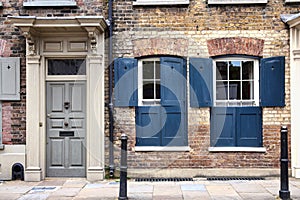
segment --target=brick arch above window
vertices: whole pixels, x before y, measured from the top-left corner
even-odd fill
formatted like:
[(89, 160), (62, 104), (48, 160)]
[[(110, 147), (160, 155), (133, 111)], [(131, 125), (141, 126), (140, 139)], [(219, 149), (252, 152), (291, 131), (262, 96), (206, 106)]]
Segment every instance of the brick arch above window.
[(257, 56), (262, 56), (263, 52), (264, 40), (260, 39), (253, 38), (239, 37), (231, 37), (229, 38), (219, 38), (208, 40), (207, 39), (207, 43), (208, 51), (210, 56), (216, 56), (234, 54), (246, 55)]
[(187, 56), (188, 52), (188, 41), (187, 39), (177, 38), (152, 38), (150, 39), (138, 39), (133, 41), (134, 51), (133, 53), (135, 58), (136, 57), (146, 56), (153, 55), (166, 55), (183, 56)]

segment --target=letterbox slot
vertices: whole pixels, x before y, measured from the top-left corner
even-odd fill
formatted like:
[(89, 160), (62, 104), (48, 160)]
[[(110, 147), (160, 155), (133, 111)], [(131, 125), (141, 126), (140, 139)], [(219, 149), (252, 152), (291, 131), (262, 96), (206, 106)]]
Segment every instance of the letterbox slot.
[(74, 131), (60, 131), (59, 134), (60, 137), (67, 137), (74, 136)]

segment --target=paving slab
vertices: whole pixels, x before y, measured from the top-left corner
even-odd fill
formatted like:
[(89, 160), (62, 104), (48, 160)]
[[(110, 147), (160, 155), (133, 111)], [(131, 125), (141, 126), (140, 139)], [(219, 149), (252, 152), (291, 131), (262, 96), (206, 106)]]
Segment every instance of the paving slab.
[(81, 198), (117, 198), (119, 193), (119, 188), (91, 188), (89, 189), (83, 188), (78, 194), (76, 197)]
[(67, 187), (76, 188), (74, 187), (82, 188), (87, 184), (89, 183), (85, 180), (87, 179), (81, 179), (79, 180), (67, 180), (63, 185), (63, 187)]
[(184, 184), (186, 185), (181, 185), (181, 190), (184, 191), (207, 191), (205, 185), (203, 184)]
[(162, 195), (154, 196), (153, 194), (153, 200), (183, 200), (183, 196), (177, 195)]
[(212, 200), (242, 200), (242, 198), (240, 196), (236, 195), (214, 195), (216, 196), (211, 196)]
[(209, 193), (204, 191), (182, 191), (183, 195), (183, 199), (186, 200), (211, 200)]
[(179, 185), (155, 185), (154, 188), (153, 192), (153, 196), (163, 196), (174, 195), (178, 195), (182, 196), (182, 193)]
[(48, 198), (49, 194), (50, 193), (37, 193), (33, 194), (26, 194), (19, 198), (18, 200), (46, 200)]
[(243, 199), (248, 200), (271, 200), (276, 198), (276, 197), (269, 193), (239, 193), (239, 194)]
[(6, 186), (5, 184), (1, 186), (0, 189), (0, 194), (3, 193), (19, 193), (21, 194), (26, 193), (31, 190), (32, 187), (30, 186), (24, 186), (12, 185)]
[(48, 179), (50, 180), (45, 180), (39, 183), (38, 186), (63, 186), (65, 184), (66, 180), (67, 179)]
[(260, 185), (252, 183), (241, 183), (239, 184), (232, 184), (232, 185), (237, 192), (240, 193), (264, 193), (268, 191), (265, 188)]
[(222, 194), (233, 195), (237, 195), (236, 191), (234, 189), (231, 185), (227, 185), (228, 184), (224, 185), (207, 185), (206, 188), (210, 195), (218, 195)]
[(153, 198), (153, 197), (152, 193), (128, 193), (127, 197), (131, 200), (152, 200)]
[(19, 194), (5, 193), (0, 193), (0, 200), (15, 200), (19, 199), (22, 195), (23, 194)]
[(127, 188), (128, 193), (152, 193), (154, 189), (154, 186), (150, 185), (128, 185)]
[(61, 188), (55, 191), (50, 194), (52, 196), (56, 196), (58, 200), (59, 199), (62, 199), (59, 197), (75, 197), (81, 190), (81, 188), (71, 188), (67, 187), (69, 188)]

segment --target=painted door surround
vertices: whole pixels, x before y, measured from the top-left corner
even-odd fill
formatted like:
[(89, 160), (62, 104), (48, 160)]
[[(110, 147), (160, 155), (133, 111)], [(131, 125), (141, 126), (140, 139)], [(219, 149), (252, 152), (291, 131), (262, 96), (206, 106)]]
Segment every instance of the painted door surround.
[(27, 16), (25, 17), (10, 17), (13, 25), (20, 28), (26, 38), (26, 154), (25, 181), (40, 181), (46, 177), (46, 81), (57, 81), (63, 77), (51, 77), (47, 76), (46, 64), (48, 58), (76, 58), (80, 57), (86, 59), (86, 76), (69, 76), (67, 80), (86, 80), (86, 176), (87, 180), (92, 181), (102, 180), (104, 177), (104, 78), (104, 32), (107, 27), (105, 20), (100, 16), (57, 17), (43, 17)]
[(300, 108), (299, 104), (300, 100), (300, 68), (299, 69), (300, 61), (300, 42), (299, 44), (300, 36), (300, 19), (299, 14), (289, 14), (287, 15), (281, 15), (281, 20), (289, 25), (290, 31), (290, 35), (289, 33), (290, 39), (290, 95), (291, 101), (290, 99), (291, 119), (291, 127), (290, 131), (291, 135), (291, 160), (292, 176), (296, 178), (300, 178), (300, 148), (299, 144), (300, 136), (300, 122), (299, 118)]

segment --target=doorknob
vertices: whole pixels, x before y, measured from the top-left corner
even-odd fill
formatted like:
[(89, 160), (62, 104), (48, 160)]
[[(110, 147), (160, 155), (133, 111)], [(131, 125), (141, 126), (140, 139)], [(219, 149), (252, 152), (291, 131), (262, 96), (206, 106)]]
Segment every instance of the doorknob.
[(64, 108), (67, 109), (69, 108), (70, 104), (70, 102), (64, 102)]
[(68, 122), (64, 122), (64, 126), (67, 127), (68, 127), (69, 123), (68, 125)]

